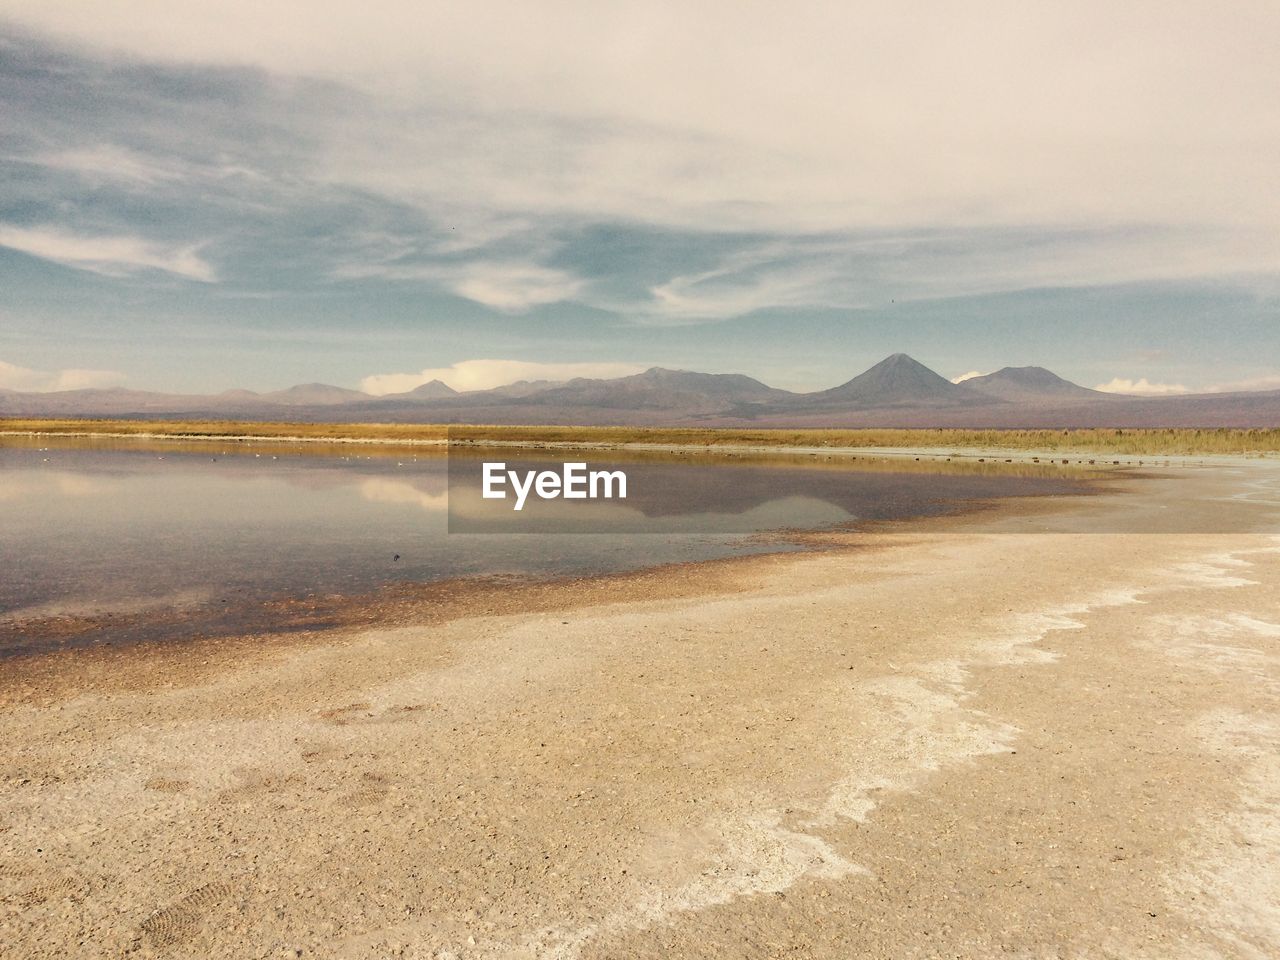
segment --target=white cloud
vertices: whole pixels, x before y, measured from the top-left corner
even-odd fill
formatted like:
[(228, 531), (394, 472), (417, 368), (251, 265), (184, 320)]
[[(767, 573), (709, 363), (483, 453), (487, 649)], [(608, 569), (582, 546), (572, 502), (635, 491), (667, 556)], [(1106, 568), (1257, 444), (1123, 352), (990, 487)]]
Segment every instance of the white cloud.
[(425, 280), (433, 282), (459, 296), (507, 313), (521, 313), (534, 306), (571, 300), (582, 291), (584, 284), (582, 280), (564, 271), (527, 262), (478, 260), (472, 262), (445, 264), (418, 264), (384, 263), (345, 265), (334, 272), (341, 279), (376, 277), (395, 280)]
[(158, 270), (205, 282), (216, 280), (213, 268), (198, 255), (198, 245), (179, 248), (165, 247), (134, 236), (93, 236), (79, 235), (48, 227), (22, 227), (0, 224), (0, 245), (67, 266), (113, 277), (125, 276), (143, 270)]
[(1152, 383), (1146, 377), (1135, 380), (1124, 378), (1116, 378), (1107, 383), (1098, 385), (1095, 389), (1107, 392), (1145, 396), (1175, 395), (1193, 393), (1223, 393), (1257, 391), (1280, 390), (1280, 375), (1267, 375), (1205, 386), (1191, 387), (1176, 383)]
[[(1269, 39), (1280, 30), (1280, 6), (1257, 2), (1227, 17), (1205, 0), (1164, 4), (994, 4), (984, 9), (883, 0), (847, 5), (807, 0), (789, 8), (724, 0), (608, 5), (569, 1), (476, 0), (465, 8), (391, 0), (372, 11), (351, 3), (127, 0), (99, 7), (79, 0), (0, 0), (5, 17), (68, 42), (162, 62), (262, 67), (266, 96), (254, 106), (290, 140), (287, 184), (305, 191), (337, 188), (422, 211), (445, 238), (392, 237), (341, 276), (421, 280), (507, 314), (570, 300), (614, 311), (640, 322), (697, 322), (773, 308), (850, 308), (1045, 287), (1114, 284), (1230, 275), (1243, 282), (1280, 272), (1280, 125), (1273, 103), (1280, 65)], [(705, 232), (802, 233), (836, 239), (826, 245), (770, 245), (709, 272), (690, 264), (621, 300), (614, 285), (590, 283), (521, 245), (530, 237), (607, 221)], [(168, 250), (132, 237), (87, 239), (47, 233), (9, 241), (35, 255), (113, 276), (151, 268), (209, 281), (214, 274), (197, 247)], [(191, 170), (173, 164), (181, 149), (151, 156), (108, 144), (48, 154), (43, 161), (83, 174), (145, 185)], [(408, 262), (466, 251), (487, 259), (469, 265)], [(879, 246), (837, 241), (849, 235), (885, 237)], [(336, 83), (288, 83), (294, 76)]]
[(446, 284), (456, 293), (469, 299), (505, 312), (519, 312), (535, 305), (554, 303), (572, 299), (582, 288), (583, 282), (562, 271), (527, 264), (479, 262), (465, 265), (456, 281)]
[(1102, 392), (1147, 396), (1172, 395), (1190, 393), (1190, 389), (1184, 385), (1176, 384), (1153, 383), (1144, 377), (1137, 380), (1122, 378), (1115, 378), (1106, 383), (1099, 384), (1094, 388)]
[(22, 367), (0, 360), (0, 388), (28, 392), (43, 392), (119, 386), (126, 378), (125, 374), (113, 371), (71, 368), (50, 372)]
[(484, 390), (522, 380), (540, 380), (561, 381), (577, 377), (594, 378), (615, 378), (643, 372), (646, 367), (638, 364), (604, 362), (550, 363), (493, 359), (475, 359), (458, 362), (447, 367), (425, 369), (417, 373), (394, 373), (369, 375), (360, 382), (364, 392), (377, 396), (408, 391), (433, 380), (439, 380), (458, 391)]
[(980, 371), (972, 370), (951, 379), (952, 383), (958, 384), (977, 377), (985, 376), (987, 374)]
[[(325, 133), (328, 176), (436, 205), (576, 213), (715, 229), (748, 225), (774, 229), (847, 229), (928, 224), (1088, 223), (1243, 224), (1266, 228), (1280, 219), (1280, 129), (1273, 103), (1280, 72), (1271, 39), (1280, 31), (1280, 6), (1265, 1), (1234, 6), (1229, 18), (1210, 0), (1180, 2), (946, 5), (878, 0), (849, 5), (807, 0), (785, 6), (722, 0), (603, 5), (583, 0), (476, 0), (465, 7), (400, 0), (369, 8), (353, 3), (129, 0), (96, 5), (77, 0), (3, 0), (5, 15), (21, 24), (101, 48), (168, 62), (249, 65), (280, 75), (318, 76), (368, 90), (393, 112), (355, 131), (348, 117)], [(411, 122), (423, 105), (435, 111), (430, 122)]]
[(72, 368), (68, 368), (56, 372), (48, 390), (71, 390), (95, 388), (104, 388), (118, 386), (127, 379), (125, 374), (114, 371)]

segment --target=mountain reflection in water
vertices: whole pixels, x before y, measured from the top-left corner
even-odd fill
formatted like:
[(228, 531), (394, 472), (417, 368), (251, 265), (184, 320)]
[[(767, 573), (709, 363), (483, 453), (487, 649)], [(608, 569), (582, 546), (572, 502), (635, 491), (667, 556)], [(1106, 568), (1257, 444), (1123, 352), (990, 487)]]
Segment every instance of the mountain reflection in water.
[[(564, 577), (617, 572), (670, 563), (797, 548), (761, 533), (938, 514), (993, 497), (1073, 493), (1087, 489), (1082, 478), (1044, 467), (782, 457), (718, 457), (580, 452), (468, 451), (454, 456), (452, 489), (448, 459), (439, 448), (375, 448), (360, 445), (21, 439), (0, 441), (0, 656), (66, 646), (271, 629), (280, 604), (293, 598), (325, 598), (330, 604), (398, 586), (483, 576)], [(478, 470), (485, 458), (541, 470), (571, 459), (628, 472), (626, 501), (539, 501), (516, 530), (509, 526), (510, 504), (479, 500)], [(449, 534), (451, 494), (454, 529), (498, 530), (482, 535)], [(324, 625), (322, 616), (301, 626)]]

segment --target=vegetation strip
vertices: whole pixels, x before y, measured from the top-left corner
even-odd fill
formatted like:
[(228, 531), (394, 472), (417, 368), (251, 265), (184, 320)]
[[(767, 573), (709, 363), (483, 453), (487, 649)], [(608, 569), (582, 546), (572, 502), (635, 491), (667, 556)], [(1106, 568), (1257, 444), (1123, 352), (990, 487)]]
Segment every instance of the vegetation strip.
[(638, 444), (701, 447), (761, 447), (1031, 450), (1050, 452), (1091, 452), (1139, 455), (1259, 454), (1280, 452), (1280, 429), (1195, 429), (1185, 428), (1018, 430), (909, 429), (723, 429), (559, 426), (456, 426), (444, 424), (343, 424), (192, 420), (34, 419), (0, 419), (0, 435), (101, 436), (189, 439), (315, 441), (423, 444), (482, 443), (564, 444), (609, 446)]

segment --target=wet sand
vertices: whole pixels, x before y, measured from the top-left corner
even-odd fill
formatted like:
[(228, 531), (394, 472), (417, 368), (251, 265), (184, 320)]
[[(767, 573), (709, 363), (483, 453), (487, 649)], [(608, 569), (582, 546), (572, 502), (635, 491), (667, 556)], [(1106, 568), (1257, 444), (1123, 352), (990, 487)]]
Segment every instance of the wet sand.
[[(1127, 492), (1003, 507), (1000, 512), (853, 535), (839, 549), (678, 568), (585, 584), (540, 586), (536, 601), (494, 597), (446, 618), (402, 607), (376, 624), (316, 635), (42, 658), (5, 666), (0, 733), (7, 744), (0, 783), (0, 941), (13, 956), (316, 957), (1270, 957), (1280, 937), (1280, 640), (1280, 464), (1243, 462), (1126, 483)], [(1159, 533), (1109, 533), (1140, 514)]]

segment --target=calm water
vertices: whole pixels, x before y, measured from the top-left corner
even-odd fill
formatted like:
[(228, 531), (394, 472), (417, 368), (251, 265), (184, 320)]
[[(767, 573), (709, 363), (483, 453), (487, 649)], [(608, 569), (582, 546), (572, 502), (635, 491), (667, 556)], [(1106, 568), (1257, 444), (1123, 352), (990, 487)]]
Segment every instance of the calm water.
[[(0, 441), (0, 657), (56, 646), (213, 634), (291, 623), (279, 602), (294, 598), (360, 598), (400, 585), (482, 575), (571, 576), (788, 548), (759, 533), (937, 513), (957, 509), (966, 499), (1072, 492), (1082, 483), (1044, 472), (916, 472), (917, 465), (821, 464), (800, 460), (712, 462), (690, 458), (636, 458), (608, 463), (629, 473), (628, 500), (569, 518), (531, 511), (534, 534), (508, 532), (448, 534), (449, 475), (445, 456), (407, 450), (374, 452), (351, 447), (103, 442)], [(552, 466), (523, 451), (518, 458), (522, 466)], [(488, 456), (516, 463), (510, 451)], [(319, 613), (300, 626), (324, 625)], [(565, 531), (606, 530), (597, 536)]]

